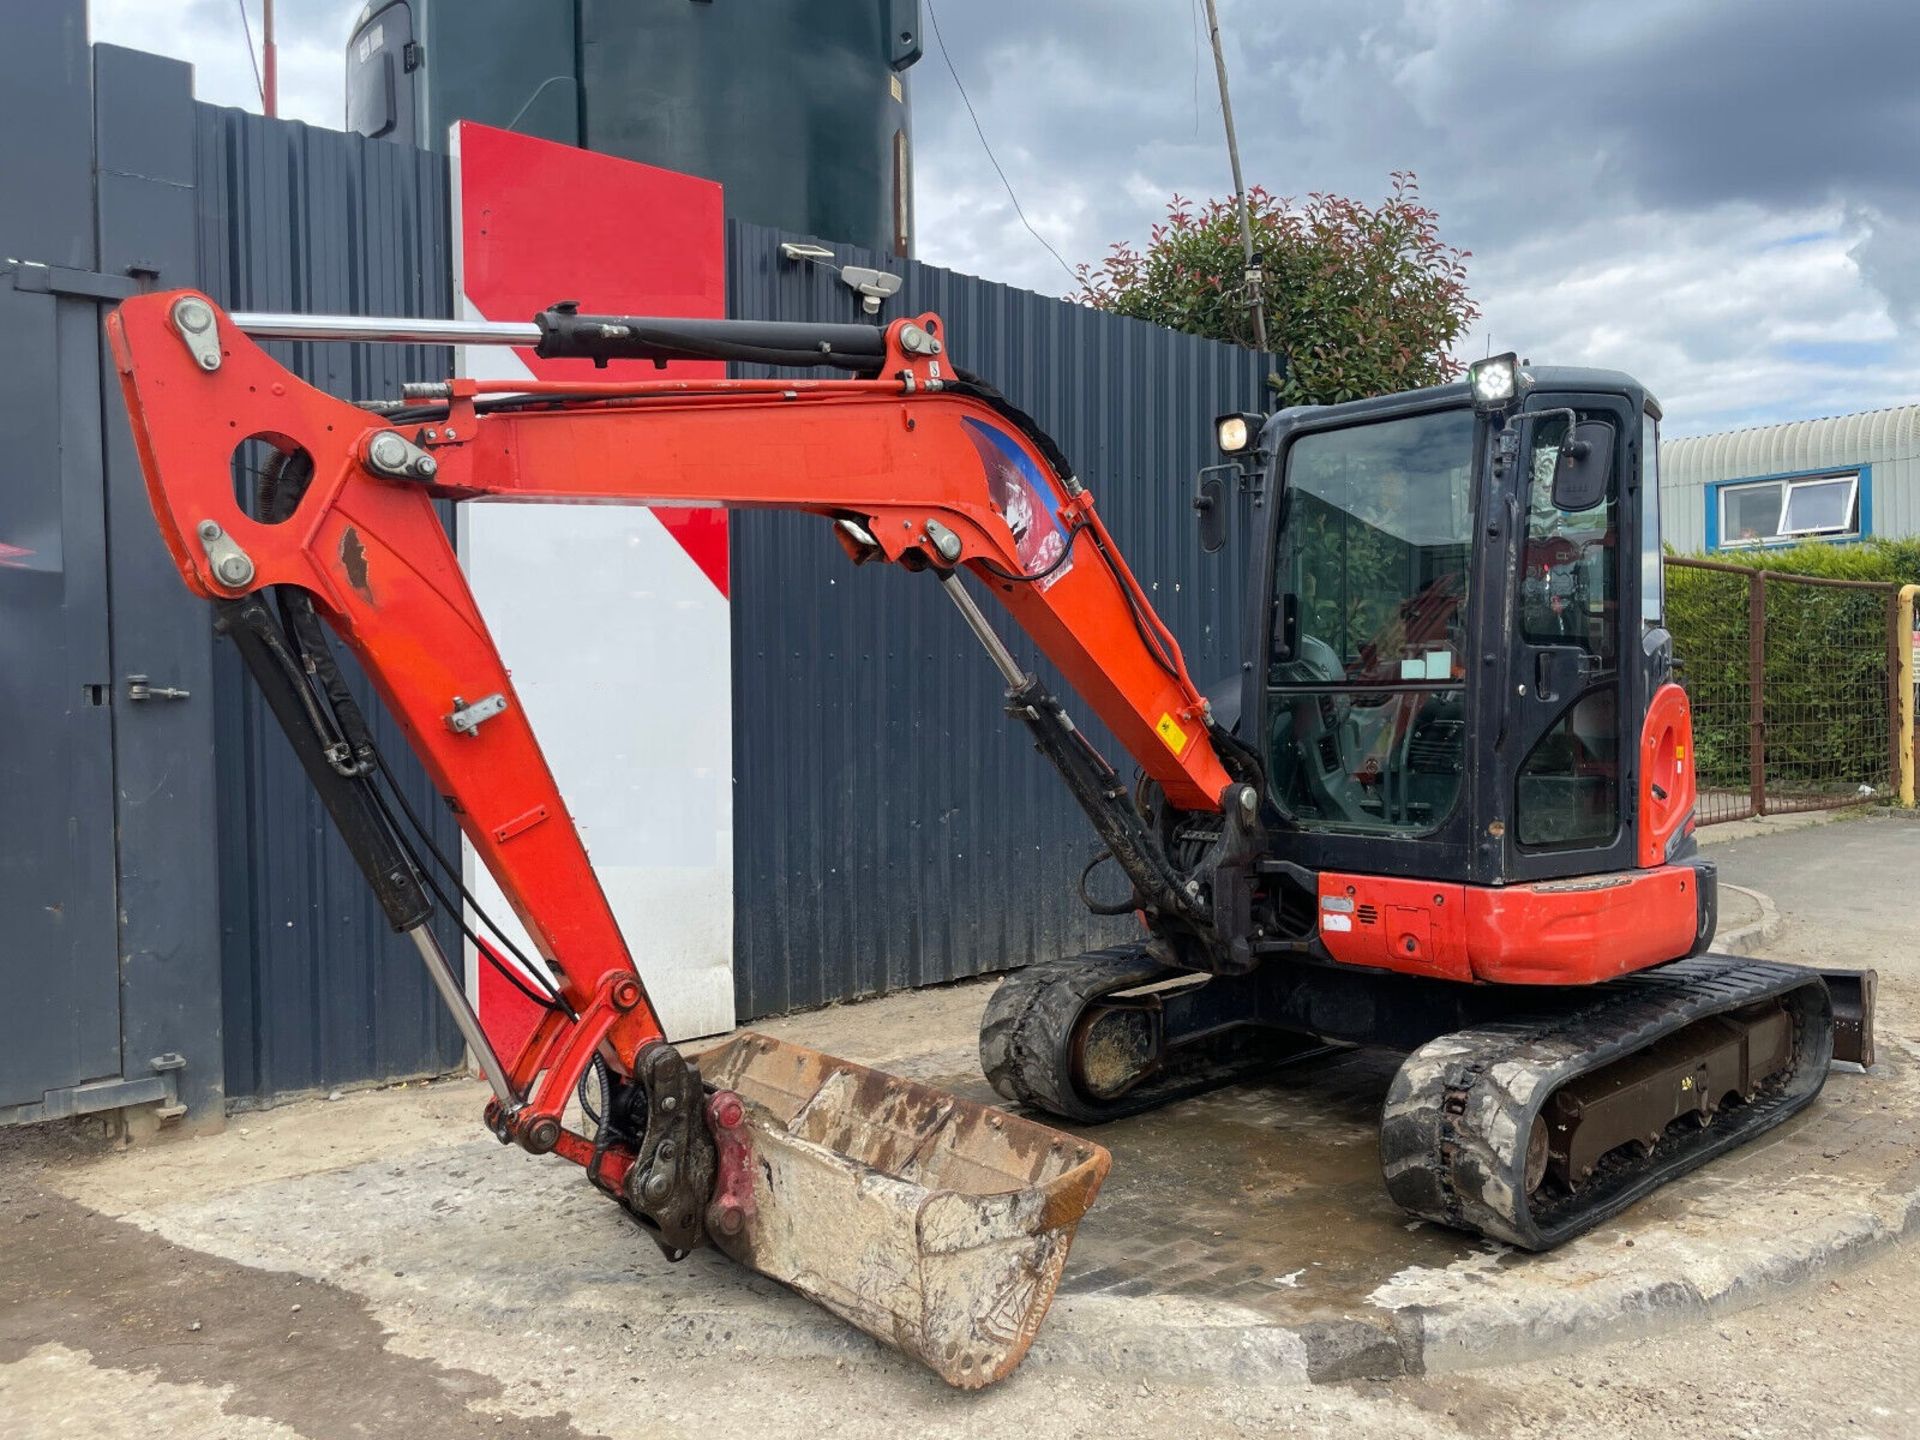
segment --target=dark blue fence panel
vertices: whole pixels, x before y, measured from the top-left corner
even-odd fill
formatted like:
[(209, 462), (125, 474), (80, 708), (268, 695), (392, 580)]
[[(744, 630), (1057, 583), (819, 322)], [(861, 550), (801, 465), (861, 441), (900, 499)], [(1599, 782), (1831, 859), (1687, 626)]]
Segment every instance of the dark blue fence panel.
[(96, 268), (97, 244), (92, 172), (92, 99), (84, 17), (78, 7), (30, 6), (8, 16), (8, 43), (0, 48), (0, 133), (33, 140), (0, 147), (0, 437), (0, 736), (0, 934), (0, 989), (0, 1121), (39, 1114), (48, 1096), (122, 1074), (115, 860), (113, 758), (114, 665), (109, 643), (105, 495), (101, 480), (100, 306), (86, 296), (32, 289), (15, 260), (87, 274)]
[[(1095, 919), (1076, 899), (1073, 885), (1095, 846), (1088, 823), (1003, 709), (1000, 679), (933, 580), (884, 566), (851, 567), (819, 518), (744, 511), (733, 522), (736, 833), (736, 989), (743, 1019), (1009, 968), (1097, 944), (1128, 931), (1133, 922)], [(1226, 411), (1265, 408), (1271, 358), (925, 265), (836, 245), (838, 261), (904, 273), (903, 291), (886, 305), (886, 318), (937, 311), (956, 362), (993, 383), (1055, 437), (1095, 496), (1126, 557), (1181, 642), (1198, 683), (1237, 672), (1249, 532), (1244, 499), (1233, 545), (1216, 557), (1200, 553), (1191, 506), (1195, 471), (1214, 460), (1211, 418)], [(736, 222), (729, 226), (729, 312), (744, 319), (860, 320), (859, 299), (830, 270), (781, 258), (782, 232)], [(1130, 771), (1108, 735), (1088, 726), (1105, 752)], [(1007, 620), (1017, 654), (1034, 654)]]
[[(223, 991), (229, 1093), (263, 1099), (357, 1081), (441, 1072), (459, 1064), (460, 1042), (408, 943), (393, 934), (231, 646), (216, 647)], [(207, 291), (230, 309), (440, 317), (452, 314), (445, 156), (204, 105), (198, 109), (201, 264)], [(398, 395), (401, 380), (450, 374), (449, 352), (423, 347), (274, 343), (268, 350), (312, 383), (346, 399)], [(438, 847), (458, 861), (459, 833), (400, 735), (342, 649), (341, 654), (380, 743), (416, 810), (432, 822)], [(453, 916), (435, 919), (442, 947), (458, 955), (461, 939)]]

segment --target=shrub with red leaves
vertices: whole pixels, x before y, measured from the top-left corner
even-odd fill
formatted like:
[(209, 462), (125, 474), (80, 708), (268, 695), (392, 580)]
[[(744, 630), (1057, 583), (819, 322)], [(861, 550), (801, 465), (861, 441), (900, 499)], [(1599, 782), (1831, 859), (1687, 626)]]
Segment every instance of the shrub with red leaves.
[[(1271, 378), (1283, 404), (1332, 403), (1446, 382), (1462, 369), (1449, 350), (1479, 313), (1466, 288), (1466, 252), (1439, 239), (1436, 213), (1422, 204), (1412, 172), (1394, 172), (1389, 196), (1375, 208), (1345, 197), (1315, 192), (1302, 204), (1253, 186), (1247, 193), (1254, 247), (1262, 262), (1268, 344), (1287, 360), (1284, 373)], [(1176, 194), (1145, 251), (1117, 243), (1099, 266), (1079, 266), (1079, 303), (1250, 347), (1254, 337), (1236, 206), (1232, 197), (1196, 204)]]

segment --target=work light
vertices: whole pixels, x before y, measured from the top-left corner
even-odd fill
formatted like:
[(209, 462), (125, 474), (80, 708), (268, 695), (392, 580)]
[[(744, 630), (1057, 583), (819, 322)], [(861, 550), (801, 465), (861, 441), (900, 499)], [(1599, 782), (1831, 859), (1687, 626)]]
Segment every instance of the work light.
[(1518, 387), (1518, 361), (1515, 352), (1488, 357), (1472, 363), (1469, 368), (1469, 382), (1475, 408), (1482, 410), (1497, 410), (1505, 408), (1516, 398)]
[(1218, 444), (1221, 451), (1230, 455), (1243, 453), (1251, 447), (1263, 417), (1255, 415), (1237, 413), (1217, 417), (1216, 430)]

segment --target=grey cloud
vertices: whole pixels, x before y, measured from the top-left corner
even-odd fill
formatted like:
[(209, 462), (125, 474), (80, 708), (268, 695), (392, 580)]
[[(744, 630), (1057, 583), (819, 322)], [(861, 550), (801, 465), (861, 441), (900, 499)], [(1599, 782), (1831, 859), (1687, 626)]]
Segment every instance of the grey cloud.
[[(1391, 170), (1415, 169), (1449, 239), (1475, 251), (1470, 280), (1488, 315), (1477, 333), (1545, 356), (1635, 368), (1699, 425), (1753, 413), (1886, 403), (1920, 387), (1920, 187), (1911, 158), (1920, 92), (1907, 75), (1920, 46), (1920, 4), (1773, 0), (1369, 0), (1220, 0), (1247, 178), (1285, 195), (1324, 189), (1377, 199)], [(1168, 194), (1221, 195), (1229, 188), (1209, 55), (1195, 25), (1198, 0), (926, 0), (937, 11), (941, 32), (1029, 219), (1070, 262), (1096, 260), (1114, 240), (1144, 241)], [(1058, 294), (1071, 282), (1021, 226), (978, 142), (929, 28), (927, 56), (913, 72), (921, 255), (929, 260)], [(206, 99), (253, 103), (231, 0), (95, 0), (95, 36), (193, 59)], [(287, 113), (338, 124), (341, 56), (356, 0), (280, 0)], [(1837, 359), (1867, 342), (1888, 346), (1883, 363), (1848, 365)]]
[[(1529, 187), (1508, 173), (1525, 165), (1557, 166), (1570, 182), (1558, 204), (1639, 204), (1692, 211), (1730, 199), (1795, 204), (1909, 191), (1920, 101), (1910, 70), (1920, 47), (1920, 7), (1842, 0), (1811, 6), (1776, 0), (1701, 0), (1682, 6), (1599, 0), (1551, 5), (1414, 0), (1372, 8), (1325, 1), (1243, 3), (1222, 6), (1235, 65), (1236, 103), (1250, 168), (1282, 191), (1354, 183), (1408, 165), (1479, 204), (1508, 203)], [(1191, 12), (1162, 0), (1065, 1), (1038, 7), (1001, 0), (946, 1), (940, 22), (998, 144), (1029, 143), (1054, 164), (1092, 163), (1121, 154), (1165, 155), (1169, 169), (1216, 169), (1219, 140), (1211, 77), (1203, 55), (1200, 136), (1193, 136)], [(919, 126), (940, 141), (970, 141), (939, 63), (933, 53), (916, 75)], [(1098, 87), (1061, 86), (1060, 77), (1097, 75)]]
[[(1634, 367), (1667, 396), (1686, 429), (1764, 413), (1884, 403), (1913, 394), (1920, 339), (1892, 340), (1896, 323), (1920, 330), (1920, 189), (1910, 155), (1920, 108), (1907, 72), (1920, 48), (1920, 7), (1839, 0), (1807, 7), (1778, 0), (1571, 0), (1546, 6), (1507, 0), (1409, 0), (1358, 7), (1349, 0), (1222, 0), (1246, 175), (1280, 194), (1324, 189), (1377, 198), (1393, 169), (1415, 169), (1449, 239), (1473, 249), (1472, 283), (1488, 314), (1480, 332), (1551, 357)], [(944, 1), (943, 30), (1023, 203), (1064, 183), (1085, 193), (1047, 237), (1074, 260), (1096, 258), (1113, 239), (1143, 240), (1166, 193), (1223, 194), (1230, 188), (1205, 54), (1195, 132), (1191, 11), (1163, 0), (1017, 5), (1008, 0)], [(1062, 289), (1057, 271), (1015, 222), (933, 52), (915, 75), (924, 253), (1041, 288)], [(1873, 367), (1807, 359), (1889, 341), (1894, 362)]]
[(1920, 52), (1920, 6), (1879, 3), (1734, 3), (1724, 0), (1656, 15), (1633, 46), (1607, 65), (1590, 91), (1595, 130), (1619, 144), (1618, 167), (1643, 200), (1688, 209), (1727, 198), (1792, 205), (1857, 195), (1912, 194), (1914, 136), (1920, 120), (1920, 97), (1912, 83), (1914, 56)]
[(1849, 219), (1863, 234), (1847, 251), (1866, 280), (1885, 298), (1894, 321), (1908, 332), (1920, 331), (1920, 209), (1909, 199), (1903, 206), (1903, 214), (1895, 218), (1872, 209), (1849, 209)]

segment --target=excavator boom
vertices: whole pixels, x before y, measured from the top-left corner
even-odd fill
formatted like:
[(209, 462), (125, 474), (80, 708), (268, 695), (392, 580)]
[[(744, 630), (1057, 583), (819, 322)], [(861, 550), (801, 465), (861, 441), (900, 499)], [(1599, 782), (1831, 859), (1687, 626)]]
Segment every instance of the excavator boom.
[[(502, 1140), (576, 1160), (676, 1257), (706, 1240), (802, 1290), (961, 1385), (986, 1384), (1017, 1365), (1053, 1293), (1073, 1230), (1107, 1170), (1106, 1151), (1023, 1120), (764, 1038), (747, 1035), (693, 1068), (664, 1039), (660, 1023), (449, 541), (436, 502), (658, 503), (788, 508), (818, 514), (852, 559), (934, 571), (1008, 680), (1010, 705), (1066, 779), (1145, 905), (1199, 927), (1211, 919), (1179, 881), (1115, 772), (1001, 642), (959, 575), (965, 570), (1005, 608), (1176, 807), (1206, 812), (1243, 799), (1179, 652), (1057, 448), (995, 393), (952, 369), (937, 316), (869, 327), (800, 327), (544, 314), (525, 337), (543, 353), (660, 360), (696, 355), (844, 370), (832, 379), (490, 384), (456, 379), (383, 416), (319, 392), (284, 369), (208, 298), (185, 290), (129, 299), (108, 321), (154, 515), (186, 584), (214, 604), (397, 929), (411, 934), (494, 1090), (487, 1123)], [(317, 621), (354, 653), (539, 952), (519, 978), (545, 1012), (518, 1055), (497, 1056), (427, 927), (434, 879), (378, 782), (379, 761)], [(235, 451), (254, 440), (273, 453), (252, 510), (235, 499)], [(598, 1075), (604, 1099), (591, 1131), (568, 1124), (568, 1104)]]

